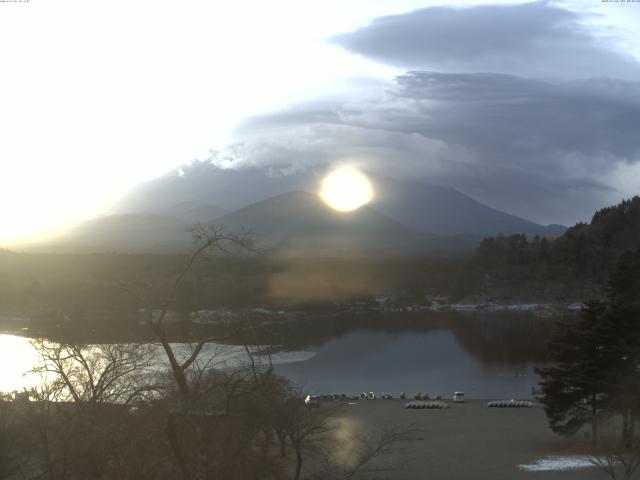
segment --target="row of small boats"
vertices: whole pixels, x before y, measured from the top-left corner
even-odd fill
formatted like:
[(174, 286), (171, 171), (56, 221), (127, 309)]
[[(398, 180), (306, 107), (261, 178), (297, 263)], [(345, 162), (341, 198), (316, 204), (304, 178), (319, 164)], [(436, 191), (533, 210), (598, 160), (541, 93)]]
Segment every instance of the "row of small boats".
[(405, 409), (446, 409), (450, 407), (447, 403), (440, 401), (410, 401), (405, 404)]
[(496, 400), (488, 402), (487, 405), (488, 408), (531, 408), (535, 406), (535, 403), (530, 401), (524, 400), (518, 400), (512, 399), (510, 400)]
[[(491, 402), (487, 402), (487, 408), (534, 408), (535, 403), (525, 400), (492, 400)], [(405, 404), (403, 408), (414, 409), (441, 409), (451, 407), (448, 403), (436, 401), (431, 401), (413, 400)]]
[[(403, 392), (396, 397), (394, 395), (383, 392), (379, 393), (371, 392), (367, 393), (363, 392), (358, 395), (348, 395), (344, 393), (336, 394), (329, 394), (309, 396), (310, 400), (319, 401), (346, 401), (369, 400), (376, 400), (378, 399), (389, 400), (397, 398), (405, 400), (409, 397)], [(431, 398), (428, 393), (420, 393), (418, 392), (413, 395), (413, 400), (430, 400)], [(436, 396), (435, 399), (440, 400), (442, 396)]]
[[(305, 399), (305, 404), (309, 405), (324, 401), (340, 401), (375, 400), (379, 399), (388, 400), (394, 399), (394, 396), (383, 392), (379, 395), (373, 392), (363, 392), (358, 395), (336, 394), (331, 394), (315, 396), (308, 395)], [(413, 400), (406, 403), (404, 408), (411, 409), (438, 409), (449, 408), (449, 404), (443, 402), (441, 396), (437, 396), (433, 399), (426, 393), (418, 393), (413, 396)], [(487, 402), (487, 408), (531, 408), (535, 406), (534, 402), (526, 400), (512, 400), (495, 400)], [(453, 403), (464, 403), (464, 392), (454, 392), (453, 399)], [(403, 392), (397, 397), (402, 400), (407, 400), (407, 395)]]
[[(487, 403), (487, 408), (531, 408), (535, 406), (534, 402), (523, 400), (513, 400), (495, 400)], [(405, 404), (405, 409), (443, 409), (450, 408), (450, 405), (441, 401), (425, 401), (413, 400), (415, 401), (410, 401)]]

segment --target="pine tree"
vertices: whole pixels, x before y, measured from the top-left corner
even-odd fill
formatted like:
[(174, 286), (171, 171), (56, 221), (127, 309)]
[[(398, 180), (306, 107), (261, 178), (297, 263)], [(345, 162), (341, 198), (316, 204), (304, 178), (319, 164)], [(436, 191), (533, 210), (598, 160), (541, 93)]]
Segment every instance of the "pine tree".
[(543, 404), (552, 430), (562, 435), (573, 435), (585, 425), (591, 425), (593, 442), (597, 442), (597, 427), (600, 420), (621, 415), (623, 420), (623, 441), (628, 442), (633, 438), (635, 419), (640, 416), (640, 252), (623, 254), (609, 278), (606, 288), (606, 296), (603, 300), (587, 302), (577, 320), (567, 323), (560, 323), (550, 345), (550, 366), (537, 370), (542, 379)]
[(623, 418), (622, 439), (623, 443), (629, 443), (634, 435), (635, 420), (640, 416), (640, 252), (623, 254), (615, 269), (610, 276), (607, 286), (607, 302), (606, 321), (612, 329), (618, 332), (615, 343), (609, 346), (615, 353), (617, 361), (610, 373), (613, 385), (611, 393), (613, 399), (611, 409)]
[(593, 442), (597, 442), (597, 432), (598, 418), (608, 407), (610, 387), (608, 376), (609, 351), (604, 347), (605, 342), (612, 334), (603, 321), (606, 306), (603, 302), (593, 301), (586, 304), (579, 318), (575, 321), (559, 323), (550, 346), (551, 365), (537, 370), (542, 379), (541, 384), (543, 396), (542, 403), (548, 418), (550, 427), (556, 433), (567, 436), (573, 435), (586, 425), (591, 425)]

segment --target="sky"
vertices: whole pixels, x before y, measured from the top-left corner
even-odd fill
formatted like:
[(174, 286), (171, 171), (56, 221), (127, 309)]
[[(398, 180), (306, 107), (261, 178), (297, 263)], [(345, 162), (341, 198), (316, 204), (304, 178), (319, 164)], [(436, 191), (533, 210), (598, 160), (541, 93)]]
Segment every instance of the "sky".
[(161, 1), (107, 2), (31, 0), (27, 2), (0, 2), (0, 156), (0, 241), (12, 240), (103, 212), (128, 189), (196, 159), (207, 159), (215, 149), (235, 167), (289, 163), (296, 167), (354, 159), (383, 174), (450, 185), (494, 207), (543, 223), (575, 223), (599, 207), (640, 191), (640, 33), (640, 3), (609, 3), (598, 0), (529, 3), (386, 0)]

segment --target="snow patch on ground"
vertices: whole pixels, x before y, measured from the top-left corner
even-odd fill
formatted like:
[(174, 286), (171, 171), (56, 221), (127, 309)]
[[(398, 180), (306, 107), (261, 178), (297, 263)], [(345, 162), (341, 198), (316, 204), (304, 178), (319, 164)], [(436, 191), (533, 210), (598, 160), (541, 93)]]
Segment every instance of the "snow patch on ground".
[(316, 352), (306, 351), (291, 351), (289, 352), (281, 352), (272, 354), (272, 364), (282, 364), (307, 361), (316, 355)]
[(559, 471), (593, 467), (593, 465), (587, 458), (579, 456), (551, 456), (542, 458), (531, 464), (523, 464), (519, 465), (520, 470), (525, 471)]

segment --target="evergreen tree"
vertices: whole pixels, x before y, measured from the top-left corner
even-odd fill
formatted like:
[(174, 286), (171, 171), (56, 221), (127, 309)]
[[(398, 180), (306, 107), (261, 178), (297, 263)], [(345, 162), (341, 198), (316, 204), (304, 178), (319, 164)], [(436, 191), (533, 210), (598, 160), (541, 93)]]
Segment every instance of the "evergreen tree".
[(603, 302), (591, 301), (585, 306), (577, 320), (559, 323), (550, 345), (551, 366), (536, 370), (542, 379), (541, 384), (543, 396), (541, 402), (545, 409), (551, 429), (558, 434), (568, 436), (573, 435), (585, 425), (590, 425), (592, 430), (592, 440), (596, 443), (598, 418), (608, 406), (610, 386), (608, 375), (609, 352), (604, 346), (605, 341), (612, 335), (603, 321), (606, 306)]
[(635, 420), (640, 414), (640, 251), (634, 254), (628, 253), (622, 255), (607, 284), (607, 302), (606, 321), (618, 334), (615, 342), (610, 345), (611, 350), (615, 353), (616, 362), (610, 373), (613, 386), (611, 393), (613, 400), (611, 407), (614, 412), (621, 415), (623, 420), (622, 437), (623, 442), (628, 443), (633, 439)]
[(571, 435), (587, 424), (591, 425), (594, 444), (597, 439), (597, 426), (600, 419), (621, 415), (623, 420), (623, 441), (629, 442), (633, 438), (635, 420), (640, 414), (640, 252), (623, 254), (607, 282), (605, 300), (587, 302), (576, 322), (560, 323), (550, 345), (550, 366), (537, 370), (542, 379), (543, 404), (553, 431), (563, 435)]

